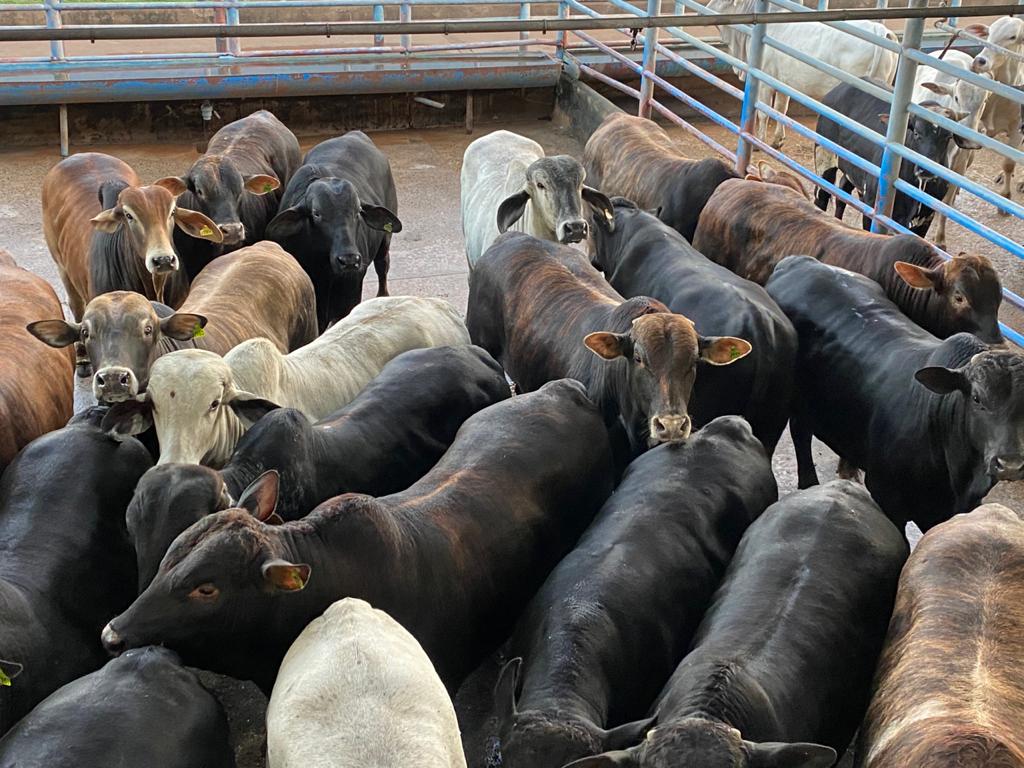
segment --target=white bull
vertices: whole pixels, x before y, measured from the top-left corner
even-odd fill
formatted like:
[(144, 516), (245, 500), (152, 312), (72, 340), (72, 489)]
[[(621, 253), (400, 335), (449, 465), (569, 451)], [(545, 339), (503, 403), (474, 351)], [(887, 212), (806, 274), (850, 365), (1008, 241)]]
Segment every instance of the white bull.
[(284, 356), (271, 343), (260, 340), (243, 342), (223, 357), (203, 350), (181, 350), (163, 356), (154, 363), (146, 393), (112, 408), (104, 420), (104, 428), (120, 434), (138, 434), (154, 424), (161, 449), (159, 463), (188, 463), (221, 467), (229, 458), (242, 435), (258, 418), (276, 407), (294, 407), (314, 421), (348, 404), (392, 358), (412, 349), (470, 344), (469, 333), (455, 309), (443, 299), (414, 297), (381, 297), (364, 302), (317, 340)]
[[(965, 127), (975, 131), (980, 131), (981, 121), (990, 93), (983, 88), (928, 66), (918, 66), (912, 100), (918, 104), (933, 102), (951, 110), (959, 116), (958, 122)], [(978, 145), (964, 147), (954, 141), (950, 143), (945, 165), (954, 172), (964, 175), (973, 162)], [(971, 69), (972, 57), (960, 51), (949, 49), (941, 59), (966, 71)], [(933, 240), (943, 248), (946, 243), (946, 217), (939, 211), (937, 230)], [(959, 190), (958, 186), (950, 183), (942, 200), (948, 205), (953, 206)]]
[(461, 212), (467, 259), (471, 269), (499, 234), (509, 229), (522, 231), (542, 239), (564, 243), (580, 242), (587, 236), (589, 227), (584, 202), (604, 213), (597, 218), (602, 224), (611, 227), (612, 209), (610, 200), (600, 192), (583, 184), (586, 174), (581, 162), (569, 156), (547, 156), (538, 142), (508, 131), (500, 130), (475, 140), (465, 151), (461, 173)]
[[(768, 36), (800, 52), (832, 66), (852, 76), (891, 83), (896, 70), (898, 54), (822, 23), (771, 23), (766, 30)], [(762, 69), (769, 75), (812, 98), (820, 100), (839, 83), (837, 79), (766, 44), (763, 51)], [(749, 37), (732, 26), (722, 26), (719, 31), (732, 56), (746, 61)], [(753, 13), (756, 0), (711, 0), (706, 5), (718, 14)], [(788, 112), (790, 98), (763, 84), (760, 99), (784, 115)], [(870, 21), (851, 21), (845, 22), (864, 31), (897, 42), (896, 36), (881, 23)], [(785, 140), (785, 126), (778, 122), (770, 145), (779, 149)], [(766, 140), (768, 117), (759, 111), (757, 134), (760, 139)], [(736, 70), (740, 80), (744, 79), (744, 73)]]
[[(1010, 56), (990, 48), (985, 48), (972, 60), (971, 69), (977, 73), (988, 73), (995, 81), (1012, 86), (1020, 86), (1024, 80), (1024, 63), (1019, 57), (1024, 55), (1024, 19), (1004, 15), (990, 25), (973, 24), (966, 27), (965, 31), (979, 36), (1008, 50), (1017, 56)], [(989, 97), (980, 122), (988, 136), (995, 138), (1006, 134), (1006, 144), (1015, 149), (1020, 147), (1023, 139), (1021, 105), (1003, 97), (994, 94)], [(994, 181), (1000, 188), (1000, 194), (1012, 200), (1012, 179), (1015, 167), (1015, 161), (1002, 157), (1002, 171)]]
[(324, 614), (310, 623), (291, 646), (280, 667), (267, 710), (267, 768), (359, 768), (393, 766), (444, 768), (466, 768), (453, 703), (426, 653), (411, 634), (387, 614), (358, 599), (346, 598), (331, 605)]

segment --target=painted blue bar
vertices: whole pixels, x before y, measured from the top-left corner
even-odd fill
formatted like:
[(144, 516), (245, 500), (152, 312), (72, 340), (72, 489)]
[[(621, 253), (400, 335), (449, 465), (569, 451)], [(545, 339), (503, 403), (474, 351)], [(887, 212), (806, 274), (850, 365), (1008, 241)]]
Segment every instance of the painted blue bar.
[[(745, 175), (749, 164), (753, 147), (744, 137), (744, 134), (753, 134), (757, 119), (757, 107), (760, 85), (760, 81), (757, 75), (762, 66), (766, 26), (762, 22), (753, 26), (747, 51), (747, 76), (744, 81), (744, 94), (741, 108), (740, 131), (736, 153), (737, 157), (735, 171), (741, 175)], [(768, 0), (755, 0), (755, 13), (767, 13), (769, 8)]]

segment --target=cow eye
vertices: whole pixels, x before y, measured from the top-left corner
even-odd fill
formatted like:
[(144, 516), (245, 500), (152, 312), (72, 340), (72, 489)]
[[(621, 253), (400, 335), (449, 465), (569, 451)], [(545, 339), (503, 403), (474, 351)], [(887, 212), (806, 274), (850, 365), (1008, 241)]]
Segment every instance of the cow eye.
[(124, 211), (124, 216), (127, 222), (131, 223), (135, 220), (134, 216), (129, 212), (128, 211)]
[(322, 217), (321, 213), (317, 210), (313, 210), (311, 214), (312, 219), (316, 221), (320, 221)]
[(981, 399), (979, 394), (975, 392), (976, 393), (972, 393), (972, 400), (976, 405), (980, 405), (981, 403)]
[(966, 302), (965, 296), (962, 293), (956, 292), (953, 297), (954, 302), (958, 304), (962, 304)]
[(153, 327), (150, 325), (148, 325), (144, 328), (144, 332), (146, 336), (148, 336), (152, 335), (153, 331)]
[(189, 594), (189, 599), (195, 600), (210, 601), (216, 599), (219, 595), (219, 589), (211, 583), (204, 583), (194, 588)]
[(84, 340), (88, 339), (90, 334), (88, 328), (83, 327), (81, 331), (81, 338)]
[(634, 352), (633, 358), (634, 362), (638, 365), (642, 365), (643, 363), (642, 358), (639, 352)]
[(540, 182), (537, 182), (536, 185), (537, 189), (542, 190), (546, 188), (544, 184)]
[(220, 400), (219, 399), (215, 399), (211, 404), (209, 409), (211, 412), (215, 411), (219, 408), (220, 404)]

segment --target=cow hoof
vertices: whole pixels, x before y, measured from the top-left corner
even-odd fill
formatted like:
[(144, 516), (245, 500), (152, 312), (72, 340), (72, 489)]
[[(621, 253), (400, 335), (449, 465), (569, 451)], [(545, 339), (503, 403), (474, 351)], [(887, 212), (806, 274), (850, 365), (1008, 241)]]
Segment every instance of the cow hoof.
[(772, 142), (771, 147), (776, 150), (778, 150), (782, 148), (784, 144), (785, 140), (783, 139), (777, 139)]

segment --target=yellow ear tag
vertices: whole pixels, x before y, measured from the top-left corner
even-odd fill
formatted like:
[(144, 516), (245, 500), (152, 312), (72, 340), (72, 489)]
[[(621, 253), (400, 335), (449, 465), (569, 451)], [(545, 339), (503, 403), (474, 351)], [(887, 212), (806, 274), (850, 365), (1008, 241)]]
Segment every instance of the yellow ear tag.
[(263, 191), (264, 193), (268, 193), (272, 191), (274, 189), (273, 185), (269, 183), (265, 183), (263, 187)]
[(209, 236), (213, 234), (213, 230), (210, 227), (203, 225), (199, 231), (200, 236)]
[(4, 686), (9, 687), (12, 685), (12, 679), (0, 668), (0, 686)]
[(205, 331), (201, 325), (197, 323), (194, 327), (192, 335), (192, 338), (199, 338), (205, 336)]
[(392, 233), (393, 231), (393, 226), (391, 222), (386, 222), (383, 227), (384, 231), (388, 233)]

